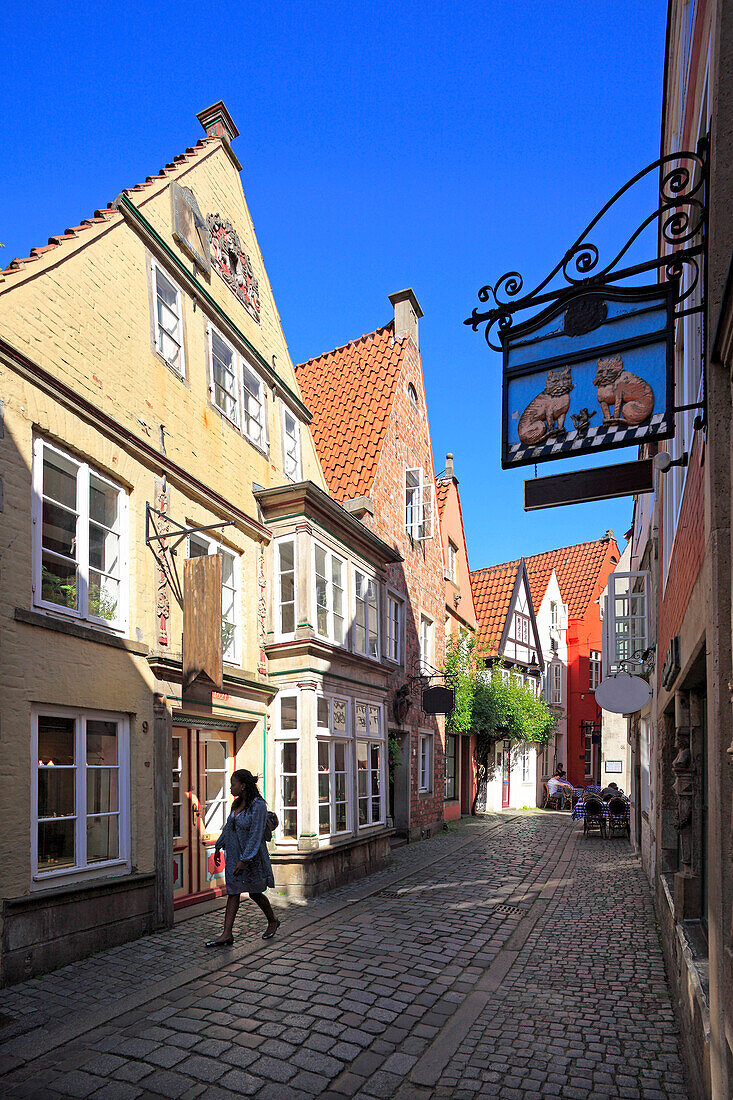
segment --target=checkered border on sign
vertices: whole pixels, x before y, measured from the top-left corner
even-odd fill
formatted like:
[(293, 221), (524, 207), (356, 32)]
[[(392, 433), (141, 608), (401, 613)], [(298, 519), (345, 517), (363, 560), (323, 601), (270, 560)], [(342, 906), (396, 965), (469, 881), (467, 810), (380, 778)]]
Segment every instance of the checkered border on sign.
[(635, 427), (624, 427), (619, 424), (597, 425), (581, 435), (576, 431), (569, 431), (563, 438), (550, 437), (544, 442), (535, 446), (527, 446), (521, 443), (510, 444), (507, 450), (507, 464), (531, 461), (539, 461), (545, 458), (570, 456), (578, 452), (592, 451), (608, 444), (643, 442), (645, 438), (662, 434), (667, 430), (667, 419), (664, 413), (653, 414), (649, 421)]

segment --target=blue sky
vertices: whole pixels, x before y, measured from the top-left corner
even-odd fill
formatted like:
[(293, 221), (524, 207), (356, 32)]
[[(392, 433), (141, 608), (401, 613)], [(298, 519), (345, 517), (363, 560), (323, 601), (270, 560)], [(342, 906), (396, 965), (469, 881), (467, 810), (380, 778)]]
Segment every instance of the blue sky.
[[(600, 0), (451, 2), (346, 2), (193, 3), (188, 0), (107, 4), (7, 0), (0, 17), (5, 45), (2, 100), (6, 158), (0, 180), (0, 256), (4, 264), (89, 214), (156, 170), (200, 136), (196, 111), (223, 98), (241, 132), (234, 147), (243, 166), (243, 183), (294, 361), (301, 361), (382, 325), (390, 318), (389, 292), (412, 285), (424, 311), (420, 338), (436, 467), (441, 470), (446, 451), (454, 452), (472, 568), (599, 536), (610, 526), (619, 538), (631, 523), (630, 499), (524, 514), (521, 481), (534, 470), (503, 472), (500, 467), (500, 357), (462, 322), (477, 304), (477, 289), (510, 268), (522, 271), (526, 286), (543, 278), (598, 209), (627, 178), (658, 156), (666, 0)], [(540, 467), (541, 475), (592, 464), (583, 459)], [(625, 227), (649, 210), (629, 202)], [(632, 459), (632, 449), (599, 458), (602, 463)]]

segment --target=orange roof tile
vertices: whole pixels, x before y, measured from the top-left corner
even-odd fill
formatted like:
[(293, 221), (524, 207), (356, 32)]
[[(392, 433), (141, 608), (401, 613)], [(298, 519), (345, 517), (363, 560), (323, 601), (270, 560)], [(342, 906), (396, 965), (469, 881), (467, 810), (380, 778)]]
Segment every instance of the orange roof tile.
[(504, 629), (521, 559), (470, 572), (471, 585), (478, 624), (478, 635), (486, 642), (490, 642), (492, 651), (496, 651)]
[(436, 499), (439, 515), (442, 517), (444, 510), (451, 481), (439, 480), (435, 482), (436, 490)]
[[(110, 202), (105, 209), (95, 211), (93, 217), (82, 220), (79, 225), (65, 230), (64, 234), (50, 237), (47, 245), (31, 248), (29, 257), (15, 257), (0, 273), (0, 276), (11, 274), (22, 269), (22, 265), (30, 263), (38, 259), (47, 252), (77, 237), (92, 226), (106, 221), (118, 213), (114, 203)], [(185, 153), (178, 155), (155, 176), (148, 176), (144, 182), (126, 189), (122, 193), (129, 195), (140, 193), (184, 166), (191, 158), (197, 156), (201, 148), (220, 139), (206, 137), (199, 140), (195, 146), (187, 148)]]
[(329, 490), (336, 499), (343, 501), (369, 494), (373, 481), (408, 338), (394, 339), (392, 323), (338, 348), (296, 366), (296, 376), (304, 401), (312, 413), (311, 431)]
[[(539, 608), (554, 568), (563, 601), (568, 605), (569, 618), (580, 618), (584, 616), (595, 591), (609, 545), (609, 539), (605, 537), (594, 541), (564, 547), (531, 556), (525, 558), (534, 609)], [(514, 565), (516, 571), (517, 561), (501, 566), (490, 567), (497, 570)], [(478, 573), (487, 572), (479, 569)]]

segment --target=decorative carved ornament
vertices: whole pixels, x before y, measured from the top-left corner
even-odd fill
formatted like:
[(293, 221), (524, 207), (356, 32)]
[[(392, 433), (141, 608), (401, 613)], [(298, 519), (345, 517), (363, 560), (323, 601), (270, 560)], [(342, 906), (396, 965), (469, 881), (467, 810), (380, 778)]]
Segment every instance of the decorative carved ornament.
[(267, 675), (267, 665), (265, 648), (267, 603), (266, 598), (266, 581), (264, 557), (264, 549), (260, 546), (258, 553), (258, 634), (259, 664), (258, 669), (261, 675)]
[[(170, 617), (170, 602), (167, 576), (165, 570), (159, 566), (157, 570), (157, 589), (156, 612), (158, 628), (157, 636), (158, 646), (169, 648), (168, 624)], [(168, 512), (170, 500), (168, 491), (156, 486), (157, 494), (157, 506), (160, 512), (164, 514)], [(165, 532), (171, 527), (165, 519), (161, 517), (160, 529)], [(161, 552), (165, 553), (166, 539), (160, 539)]]
[(258, 281), (254, 275), (249, 256), (242, 251), (239, 237), (231, 223), (222, 219), (219, 213), (208, 215), (206, 220), (210, 235), (210, 252), (212, 265), (244, 306), (256, 322), (260, 323), (260, 301)]

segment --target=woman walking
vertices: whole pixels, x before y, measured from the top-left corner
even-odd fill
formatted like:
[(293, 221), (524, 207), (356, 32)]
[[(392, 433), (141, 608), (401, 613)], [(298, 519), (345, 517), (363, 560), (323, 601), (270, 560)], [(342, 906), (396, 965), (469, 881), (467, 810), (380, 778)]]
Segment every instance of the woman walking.
[(268, 940), (274, 936), (280, 924), (264, 892), (269, 887), (274, 887), (273, 873), (264, 837), (267, 815), (267, 806), (258, 789), (256, 779), (247, 769), (234, 771), (229, 787), (234, 800), (230, 814), (215, 847), (214, 864), (218, 869), (221, 859), (221, 848), (225, 849), (225, 876), (227, 895), (224, 928), (220, 937), (206, 942), (205, 946), (211, 948), (228, 946), (233, 943), (233, 925), (239, 906), (241, 894), (246, 892), (267, 917), (268, 925), (261, 939)]

